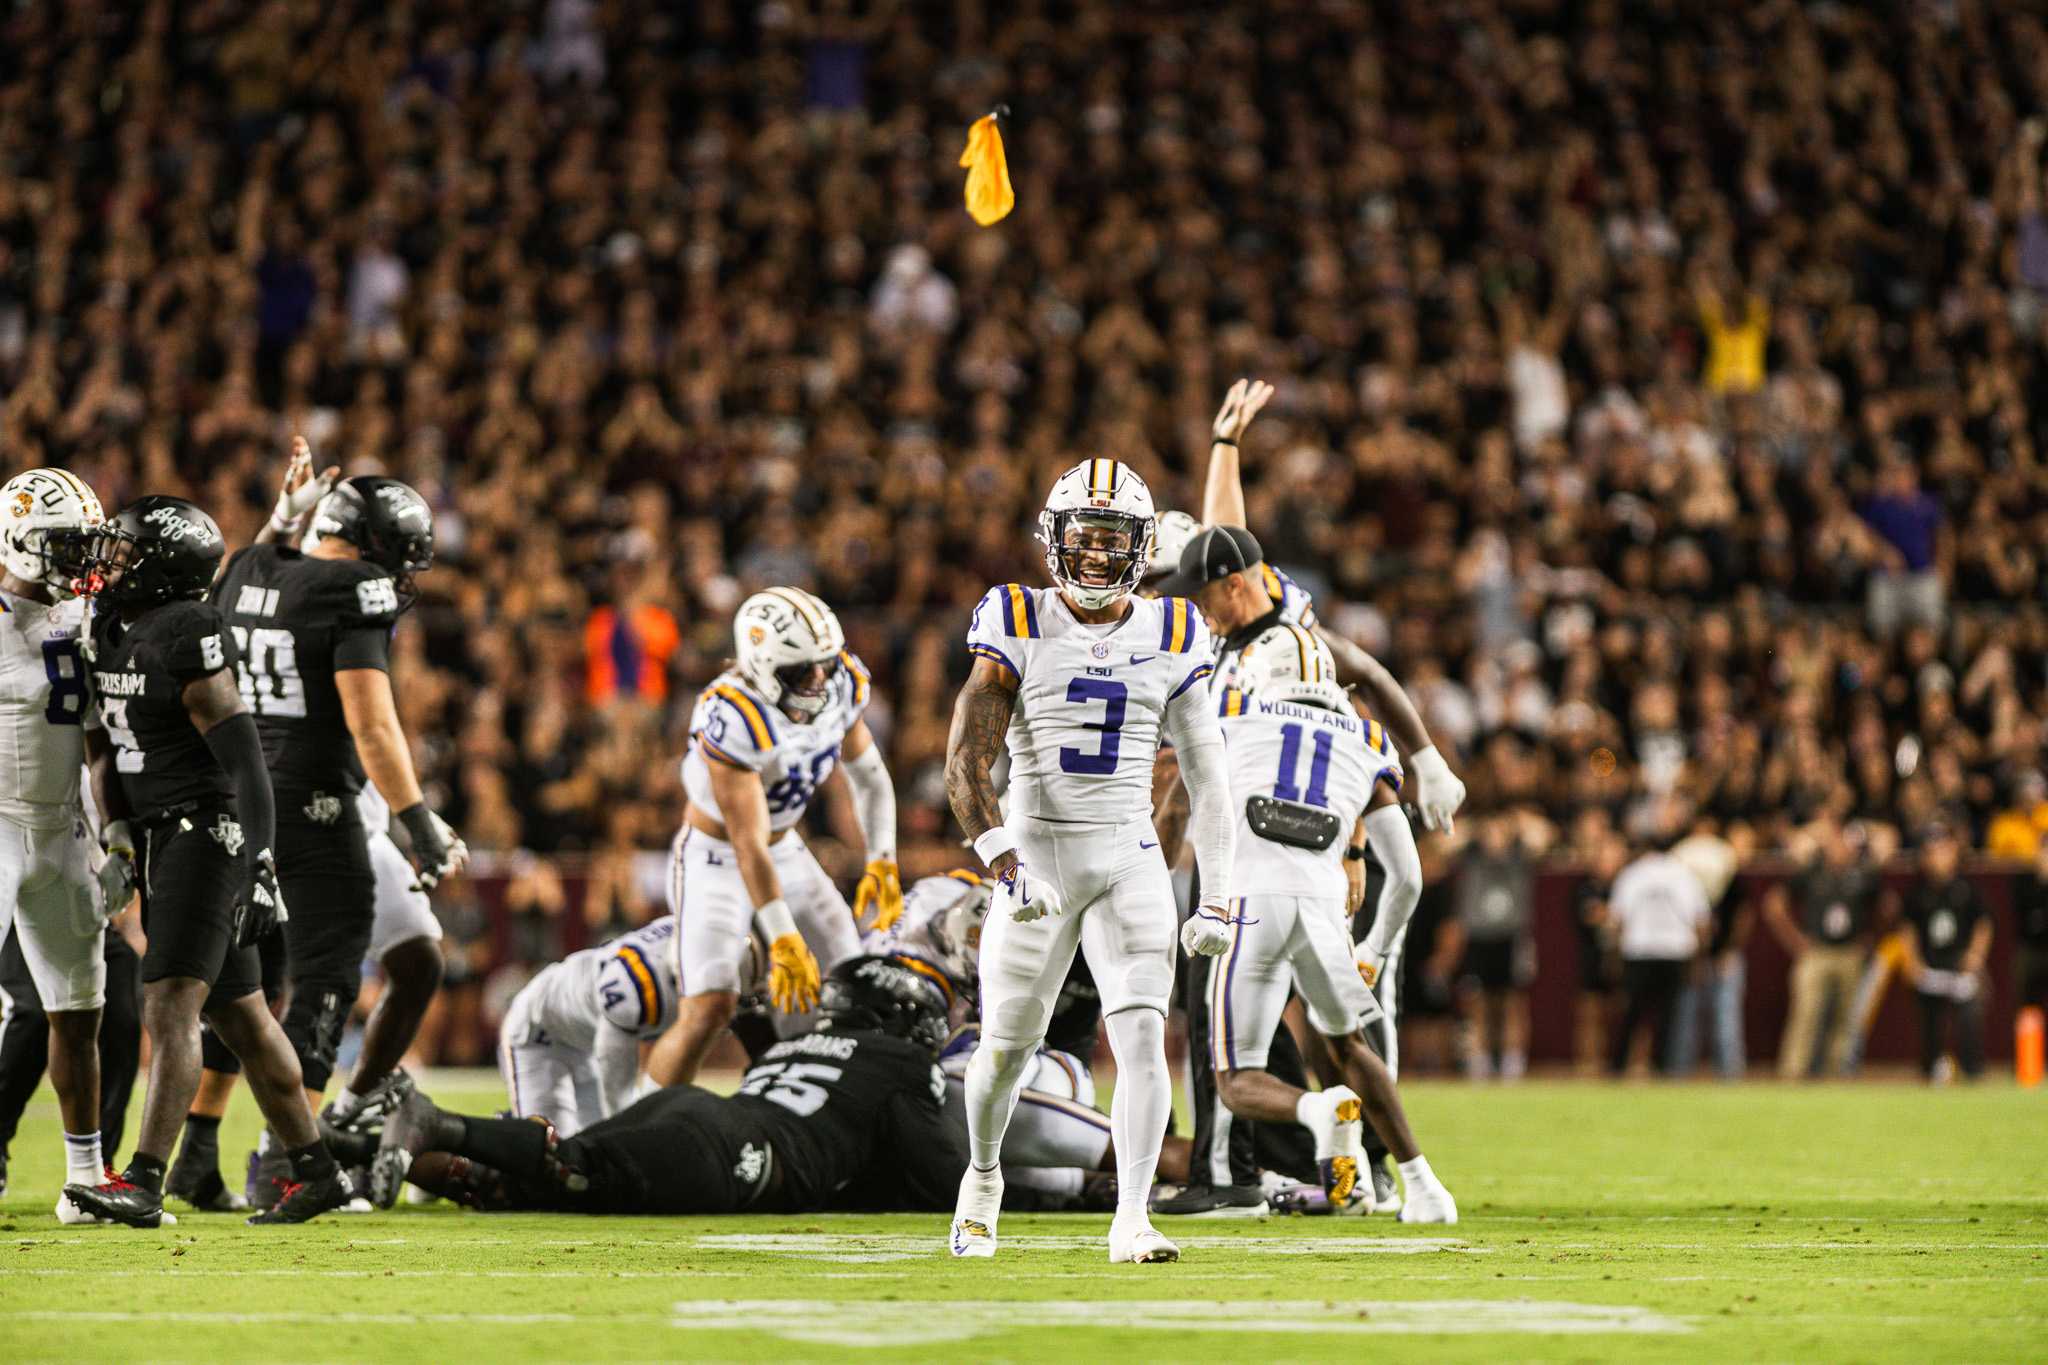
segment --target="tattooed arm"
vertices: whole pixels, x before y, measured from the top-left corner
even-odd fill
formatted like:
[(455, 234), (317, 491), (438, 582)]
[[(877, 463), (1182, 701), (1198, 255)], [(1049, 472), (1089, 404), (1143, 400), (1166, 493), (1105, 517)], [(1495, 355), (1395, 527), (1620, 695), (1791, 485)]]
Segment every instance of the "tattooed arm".
[[(986, 657), (977, 657), (968, 680), (957, 699), (947, 746), (945, 786), (952, 811), (971, 842), (1003, 821), (991, 778), (991, 770), (1004, 745), (1017, 693), (1017, 679), (1002, 665)], [(990, 861), (990, 869), (1000, 876), (1016, 863), (1015, 853), (1006, 851)]]

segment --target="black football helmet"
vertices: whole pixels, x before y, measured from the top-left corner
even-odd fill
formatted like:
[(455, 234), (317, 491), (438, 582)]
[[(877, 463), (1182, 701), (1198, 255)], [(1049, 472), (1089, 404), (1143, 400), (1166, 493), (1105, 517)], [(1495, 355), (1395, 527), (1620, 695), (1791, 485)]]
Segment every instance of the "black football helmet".
[(88, 562), (88, 573), (82, 585), (86, 594), (121, 613), (131, 613), (174, 600), (205, 598), (218, 571), (226, 545), (218, 526), (206, 512), (186, 500), (165, 495), (149, 495), (135, 501), (98, 528)]
[(338, 538), (358, 547), (363, 559), (392, 573), (399, 595), (408, 606), (417, 595), (415, 577), (430, 567), (433, 559), (433, 517), (429, 505), (414, 489), (399, 480), (378, 476), (359, 476), (342, 481), (316, 505), (312, 529), (320, 536)]
[(937, 1055), (949, 1032), (950, 989), (940, 972), (900, 956), (864, 956), (846, 960), (834, 967), (823, 982), (818, 1011), (829, 1026), (841, 1030), (874, 1030), (910, 1041)]

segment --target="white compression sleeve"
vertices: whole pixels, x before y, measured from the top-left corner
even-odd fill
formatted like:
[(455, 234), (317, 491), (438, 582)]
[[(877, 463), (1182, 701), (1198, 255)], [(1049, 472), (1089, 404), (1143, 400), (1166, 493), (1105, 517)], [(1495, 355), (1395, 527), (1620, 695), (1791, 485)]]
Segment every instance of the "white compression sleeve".
[(1194, 849), (1204, 898), (1226, 899), (1231, 893), (1235, 822), (1232, 809), (1225, 747), (1210, 698), (1204, 688), (1194, 687), (1168, 704), (1164, 726), (1174, 746), (1189, 799), (1188, 838)]
[(1369, 950), (1382, 957), (1391, 951), (1415, 910), (1423, 884), (1419, 855), (1406, 812), (1399, 805), (1391, 805), (1366, 813), (1364, 820), (1369, 844), (1387, 874), (1377, 914), (1365, 940)]
[(975, 1167), (986, 1170), (998, 1165), (1004, 1135), (1014, 1112), (1034, 1050), (1031, 1046), (1014, 1047), (998, 1045), (984, 1033), (967, 1066), (964, 1086), (969, 1135), (970, 1160)]
[(1118, 1214), (1146, 1212), (1172, 1104), (1171, 1087), (1164, 1047), (1165, 1019), (1155, 1008), (1136, 1007), (1104, 1017), (1118, 1069), (1111, 1113), (1112, 1131), (1118, 1171)]
[(879, 859), (894, 860), (897, 846), (897, 809), (893, 783), (878, 744), (872, 744), (857, 757), (845, 760), (843, 765), (854, 800), (856, 814), (866, 846), (866, 860), (872, 861)]

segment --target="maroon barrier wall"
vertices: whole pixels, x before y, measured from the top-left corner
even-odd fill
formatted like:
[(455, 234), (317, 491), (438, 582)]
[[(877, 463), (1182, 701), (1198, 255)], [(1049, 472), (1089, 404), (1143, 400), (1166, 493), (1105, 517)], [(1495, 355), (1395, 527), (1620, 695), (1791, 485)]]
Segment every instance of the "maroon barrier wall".
[[(1538, 964), (1531, 994), (1531, 1060), (1540, 1063), (1568, 1062), (1572, 1059), (1574, 999), (1579, 989), (1577, 949), (1571, 902), (1583, 875), (1573, 870), (1545, 870), (1536, 879), (1535, 906)], [(1761, 900), (1766, 889), (1795, 875), (1790, 868), (1745, 872), (1739, 879), (1739, 891), (1758, 914), (1746, 949), (1745, 1044), (1752, 1063), (1773, 1063), (1789, 1007), (1789, 959), (1761, 919)], [(2013, 1041), (2015, 932), (2011, 912), (2013, 874), (1985, 869), (1968, 874), (1995, 914), (1994, 940), (1988, 960), (1992, 987), (1985, 1018), (1987, 1058), (2010, 1059)], [(1914, 1063), (1918, 1055), (1918, 1022), (1910, 989), (1895, 976), (1888, 988), (1865, 1051), (1866, 1060), (1883, 1063)], [(1886, 884), (1902, 894), (1911, 886), (1915, 872), (1909, 863), (1886, 870)], [(1702, 1062), (1711, 1061), (1710, 1045), (1703, 1040)]]
[[(1537, 970), (1531, 993), (1531, 1060), (1541, 1065), (1572, 1061), (1574, 1003), (1579, 988), (1577, 951), (1571, 905), (1583, 874), (1567, 868), (1539, 872), (1535, 892)], [(1759, 913), (1746, 950), (1745, 1041), (1751, 1062), (1772, 1063), (1788, 1009), (1790, 961), (1761, 920), (1760, 902), (1765, 889), (1792, 876), (1790, 867), (1742, 873), (1739, 891)], [(489, 871), (470, 879), (489, 921), (493, 962), (513, 957), (522, 941), (540, 940), (543, 962), (584, 947), (592, 935), (581, 914), (585, 882), (580, 869), (565, 861), (561, 868), (567, 904), (560, 915), (518, 924), (504, 906), (506, 875)], [(1991, 991), (1985, 1020), (1987, 1057), (2008, 1060), (2012, 1053), (2015, 982), (2013, 968), (2015, 938), (2011, 912), (2013, 873), (1982, 869), (1968, 874), (1995, 913), (1996, 925), (1990, 960)], [(1895, 977), (1887, 990), (1865, 1054), (1872, 1063), (1910, 1063), (1917, 1059), (1917, 1022), (1910, 990)], [(1903, 893), (1914, 879), (1910, 863), (1887, 870), (1886, 884)], [(1711, 1053), (1703, 1040), (1703, 1063)]]

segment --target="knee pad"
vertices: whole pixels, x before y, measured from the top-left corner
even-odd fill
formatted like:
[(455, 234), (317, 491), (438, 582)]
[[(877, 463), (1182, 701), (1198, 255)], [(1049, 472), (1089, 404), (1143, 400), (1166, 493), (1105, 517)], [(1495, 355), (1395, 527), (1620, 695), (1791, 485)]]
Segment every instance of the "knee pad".
[(994, 1017), (983, 1021), (983, 1045), (996, 1045), (1007, 1049), (1019, 1046), (1028, 1053), (1044, 1035), (1048, 1009), (1043, 1003), (1031, 996), (1016, 996), (1001, 1001), (994, 1012)]
[(300, 1061), (305, 1089), (323, 1092), (332, 1076), (339, 1047), (355, 998), (355, 990), (342, 991), (340, 983), (297, 981), (293, 997), (283, 1022), (283, 1029)]

